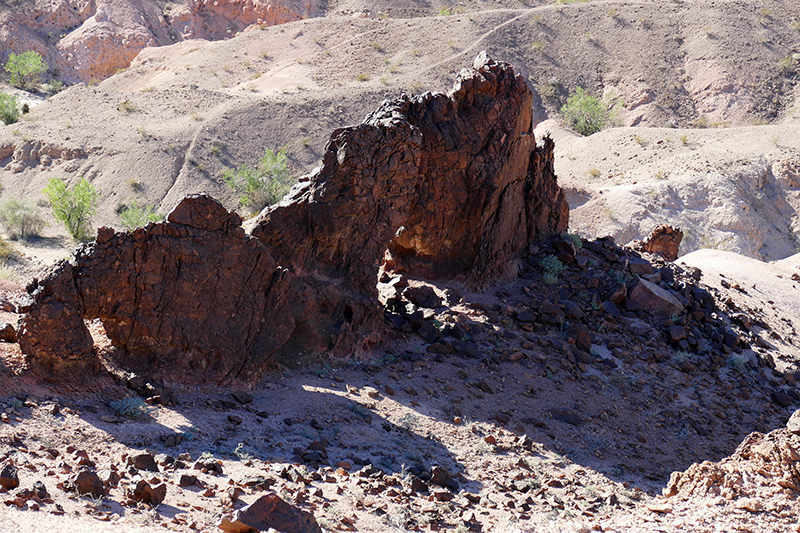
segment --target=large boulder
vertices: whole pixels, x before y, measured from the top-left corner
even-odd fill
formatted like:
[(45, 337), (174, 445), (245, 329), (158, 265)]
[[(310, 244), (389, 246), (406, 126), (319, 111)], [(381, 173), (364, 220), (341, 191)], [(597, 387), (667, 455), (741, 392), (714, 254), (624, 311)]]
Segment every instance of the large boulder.
[(462, 71), (448, 94), (428, 93), (386, 101), (360, 125), (334, 131), (324, 153), (322, 166), (301, 180), (281, 203), (262, 212), (251, 234), (263, 242), (277, 262), (295, 274), (289, 299), (297, 328), (287, 348), (293, 353), (305, 351), (349, 352), (379, 339), (383, 321), (376, 290), (376, 268), (385, 260), (387, 268), (440, 277), (463, 276), (472, 287), (481, 288), (495, 280), (515, 274), (529, 243), (567, 230), (569, 208), (553, 171), (553, 143), (548, 137), (537, 147), (532, 130), (532, 92), (509, 64), (494, 61), (481, 52), (471, 68)]
[(284, 275), (261, 243), (245, 234), (239, 217), (206, 195), (187, 196), (168, 216), (166, 223), (152, 224), (129, 233), (100, 229), (96, 242), (78, 249), (69, 262), (62, 262), (46, 279), (30, 289), (36, 302), (20, 323), (19, 344), (32, 369), (57, 378), (63, 370), (81, 372), (96, 369), (98, 364), (84, 319), (100, 318), (111, 341), (120, 351), (122, 362), (128, 366), (145, 368), (167, 380), (182, 380), (193, 375), (212, 382), (229, 377), (257, 378), (272, 361), (273, 352), (286, 341), (294, 326), (287, 305)]
[(284, 533), (321, 533), (321, 529), (313, 515), (286, 502), (273, 492), (261, 497), (251, 504), (239, 509), (229, 517), (223, 517), (218, 524), (219, 529), (228, 533), (243, 533), (272, 530)]

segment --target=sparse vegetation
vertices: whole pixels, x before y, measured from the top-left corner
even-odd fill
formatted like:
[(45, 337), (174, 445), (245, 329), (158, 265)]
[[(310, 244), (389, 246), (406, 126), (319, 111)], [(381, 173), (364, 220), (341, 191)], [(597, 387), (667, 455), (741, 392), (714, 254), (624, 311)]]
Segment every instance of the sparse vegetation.
[(4, 93), (0, 93), (0, 117), (5, 125), (9, 125), (17, 122), (20, 117), (20, 110), (17, 96)]
[(267, 148), (265, 154), (254, 168), (243, 164), (236, 170), (230, 169), (223, 174), (223, 178), (228, 186), (240, 193), (240, 203), (254, 213), (260, 212), (263, 208), (280, 200), (290, 190), (292, 182), (287, 163), (287, 157), (285, 149), (281, 149), (277, 153)]
[(118, 215), (122, 221), (122, 225), (126, 230), (131, 231), (144, 226), (152, 222), (158, 222), (163, 220), (164, 216), (155, 212), (154, 206), (147, 204), (140, 207), (135, 199), (131, 204), (123, 209)]
[(531, 48), (540, 53), (544, 52), (546, 46), (544, 42), (540, 40), (536, 40), (531, 44)]
[(377, 42), (371, 42), (370, 45), (372, 49), (381, 54), (386, 52), (385, 48), (379, 43)]
[(361, 73), (356, 76), (356, 80), (360, 82), (365, 82), (370, 80), (370, 76), (368, 74), (364, 73)]
[(114, 410), (117, 415), (129, 418), (141, 418), (150, 414), (155, 408), (146, 404), (142, 398), (138, 397), (131, 397), (109, 402), (109, 406)]
[(574, 128), (578, 133), (587, 136), (602, 130), (610, 125), (614, 120), (622, 104), (619, 100), (607, 98), (600, 100), (586, 93), (582, 87), (578, 86), (572, 94), (567, 98), (567, 103), (560, 109), (568, 126)]
[(39, 79), (39, 75), (47, 70), (48, 66), (41, 55), (37, 51), (29, 50), (20, 54), (11, 53), (7, 62), (4, 68), (10, 75), (10, 83), (14, 86), (21, 89), (34, 89), (38, 85)]
[(452, 14), (449, 7), (449, 6), (444, 5), (446, 6), (441, 6), (438, 11), (438, 16), (449, 16)]
[(47, 186), (43, 191), (52, 208), (54, 217), (61, 223), (72, 237), (78, 241), (87, 241), (91, 227), (91, 221), (96, 212), (100, 198), (100, 191), (92, 184), (82, 177), (72, 188), (68, 187), (66, 181), (54, 177), (50, 179)]
[(552, 255), (548, 255), (542, 259), (541, 264), (542, 268), (544, 271), (543, 280), (546, 285), (552, 285), (558, 282), (558, 274), (565, 267), (558, 258)]
[(122, 113), (127, 114), (133, 113), (139, 111), (136, 105), (128, 99), (126, 99), (119, 104), (117, 109)]
[(18, 257), (19, 253), (15, 247), (7, 240), (1, 237), (0, 238), (0, 264), (4, 265), (11, 259)]
[(549, 81), (536, 87), (539, 94), (544, 101), (552, 103), (558, 101), (560, 94), (560, 89), (561, 85), (559, 80), (554, 77), (547, 80)]
[(20, 238), (24, 239), (29, 237), (38, 236), (42, 229), (46, 224), (39, 208), (31, 198), (25, 197), (23, 198), (11, 198), (3, 202), (0, 206), (0, 221), (3, 225), (11, 238)]

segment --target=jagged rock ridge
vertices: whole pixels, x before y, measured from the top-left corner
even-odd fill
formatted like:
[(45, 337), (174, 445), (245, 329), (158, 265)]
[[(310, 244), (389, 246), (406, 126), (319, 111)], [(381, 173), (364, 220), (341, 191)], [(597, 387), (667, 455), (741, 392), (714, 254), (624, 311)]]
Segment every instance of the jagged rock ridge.
[(386, 268), (412, 270), (434, 277), (463, 276), (476, 287), (517, 273), (517, 261), (527, 250), (527, 244), (567, 230), (569, 209), (553, 172), (553, 142), (546, 138), (538, 148), (532, 132), (532, 92), (508, 64), (494, 61), (481, 52), (470, 69), (462, 70), (449, 94), (428, 94), (386, 101), (359, 126), (334, 131), (326, 150), (321, 168), (301, 180), (282, 203), (263, 212), (252, 234), (264, 243), (279, 263), (291, 269), (297, 276), (290, 301), (301, 335), (295, 335), (292, 350), (336, 350), (343, 337), (348, 350), (357, 342), (370, 343), (363, 331), (379, 331), (383, 316), (375, 292), (376, 270), (388, 249)]
[(36, 301), (21, 324), (20, 345), (31, 366), (45, 371), (97, 368), (84, 318), (100, 318), (112, 343), (122, 349), (124, 364), (142, 366), (168, 377), (193, 376), (212, 381), (233, 377), (256, 378), (279, 355), (293, 358), (305, 352), (347, 355), (388, 335), (376, 289), (378, 267), (386, 256), (386, 268), (416, 271), (430, 276), (463, 278), (477, 288), (516, 273), (520, 258), (528, 252), (529, 243), (565, 231), (569, 210), (552, 168), (553, 142), (546, 138), (538, 148), (532, 133), (531, 90), (507, 63), (495, 62), (481, 52), (471, 69), (462, 70), (450, 94), (428, 94), (386, 102), (362, 124), (333, 132), (321, 168), (301, 180), (284, 201), (261, 214), (250, 239), (239, 226), (241, 220), (207, 196), (186, 197), (163, 222), (125, 234), (102, 228), (95, 243), (78, 251), (71, 262), (61, 264), (47, 279), (30, 289)]

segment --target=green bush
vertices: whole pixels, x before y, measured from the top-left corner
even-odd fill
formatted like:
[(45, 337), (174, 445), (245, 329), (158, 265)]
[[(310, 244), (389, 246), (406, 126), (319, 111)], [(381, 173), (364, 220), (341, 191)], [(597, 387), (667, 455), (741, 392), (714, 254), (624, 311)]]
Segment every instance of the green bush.
[(141, 418), (150, 415), (151, 412), (157, 410), (157, 408), (146, 404), (142, 398), (138, 397), (134, 397), (130, 398), (125, 398), (109, 402), (109, 406), (119, 415), (129, 418)]
[(254, 213), (258, 213), (265, 207), (279, 201), (291, 188), (292, 180), (288, 169), (286, 151), (282, 149), (276, 153), (269, 149), (265, 149), (265, 154), (253, 169), (243, 163), (236, 171), (230, 169), (224, 173), (223, 178), (228, 186), (240, 193), (240, 203)]
[(29, 50), (21, 54), (11, 53), (5, 66), (5, 70), (10, 73), (10, 83), (15, 86), (22, 89), (33, 88), (38, 84), (38, 79), (40, 74), (48, 69), (48, 65), (40, 54), (32, 50)]
[(142, 227), (151, 222), (160, 222), (164, 217), (154, 211), (154, 206), (147, 204), (140, 207), (135, 200), (131, 204), (123, 209), (118, 215), (122, 221), (123, 227), (129, 231), (133, 231), (137, 228)]
[(66, 182), (58, 178), (51, 178), (43, 192), (52, 207), (54, 216), (65, 228), (73, 238), (79, 241), (87, 241), (91, 226), (91, 219), (95, 215), (100, 197), (100, 191), (82, 177), (72, 188), (68, 188)]
[(25, 238), (38, 235), (46, 223), (42, 216), (39, 208), (33, 200), (29, 198), (12, 198), (5, 201), (0, 207), (0, 223), (2, 223), (11, 238)]
[(582, 87), (578, 86), (575, 90), (567, 99), (567, 103), (562, 107), (561, 111), (568, 126), (573, 128), (582, 135), (587, 136), (602, 130), (612, 124), (622, 104), (619, 100), (607, 98), (600, 100), (586, 93)]
[(15, 123), (20, 119), (20, 110), (17, 96), (4, 93), (0, 93), (0, 119), (7, 125)]

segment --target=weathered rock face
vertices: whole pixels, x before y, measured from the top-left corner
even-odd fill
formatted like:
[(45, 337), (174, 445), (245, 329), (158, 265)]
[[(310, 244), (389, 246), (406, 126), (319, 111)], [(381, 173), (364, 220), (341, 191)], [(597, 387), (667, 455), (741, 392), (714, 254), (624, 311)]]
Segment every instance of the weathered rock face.
[(471, 69), (462, 70), (451, 93), (404, 97), (384, 103), (360, 125), (335, 131), (327, 147), (322, 167), (299, 182), (283, 202), (264, 211), (253, 231), (279, 263), (291, 269), (297, 279), (292, 285), (292, 311), (299, 329), (294, 336), (293, 349), (330, 350), (370, 340), (363, 333), (381, 330), (382, 318), (376, 295), (376, 269), (387, 254), (387, 268), (413, 270), (433, 276), (464, 276), (471, 285), (479, 287), (516, 272), (517, 260), (526, 252), (528, 243), (567, 230), (569, 208), (553, 172), (553, 143), (548, 138), (537, 148), (532, 132), (531, 91), (508, 64), (493, 61), (482, 52)]
[[(124, 234), (101, 228), (96, 242), (77, 251), (70, 263), (62, 263), (48, 278), (30, 290), (36, 302), (21, 322), (18, 342), (31, 367), (42, 372), (96, 369), (99, 365), (84, 319), (100, 318), (112, 343), (121, 350), (120, 362), (163, 378), (215, 381), (236, 377), (257, 378), (276, 357), (294, 359), (306, 352), (349, 356), (388, 334), (376, 287), (379, 265), (433, 276), (462, 278), (476, 288), (516, 273), (519, 259), (528, 252), (529, 243), (567, 230), (568, 206), (553, 174), (553, 144), (548, 138), (537, 148), (532, 132), (531, 90), (509, 65), (493, 61), (481, 53), (471, 69), (463, 70), (450, 94), (428, 94), (386, 102), (361, 125), (334, 131), (320, 169), (301, 180), (282, 203), (261, 213), (251, 237), (245, 235), (240, 219), (207, 196), (186, 197), (169, 215), (167, 221)], [(440, 297), (420, 294), (420, 305), (438, 306)]]
[(245, 235), (238, 215), (229, 213), (213, 199), (202, 195), (185, 198), (168, 216), (168, 222), (150, 225), (128, 234), (101, 228), (96, 243), (80, 248), (69, 263), (61, 263), (52, 275), (31, 290), (37, 302), (20, 323), (19, 344), (32, 369), (55, 376), (62, 371), (93, 370), (98, 364), (84, 319), (100, 318), (112, 343), (121, 349), (124, 365), (143, 366), (169, 380), (194, 376), (214, 382), (229, 377), (257, 378), (270, 362), (275, 350), (285, 342), (294, 326), (287, 306), (284, 274), (259, 242)]
[[(767, 501), (776, 494), (786, 494), (787, 490), (796, 491), (800, 488), (800, 436), (787, 429), (777, 429), (767, 434), (755, 433), (749, 434), (732, 455), (716, 463), (709, 462), (695, 463), (684, 472), (673, 472), (667, 485), (662, 491), (665, 498), (677, 497), (683, 499), (706, 496), (714, 497), (721, 496), (728, 500), (745, 500), (752, 497), (759, 501)], [(748, 509), (754, 511), (760, 509)]]
[(175, 7), (168, 16), (169, 24), (181, 39), (195, 39), (200, 38), (214, 40), (228, 38), (251, 25), (270, 26), (321, 15), (320, 0), (284, 0), (280, 1), (250, 0), (194, 0), (183, 5)]
[[(191, 0), (180, 2), (169, 11), (162, 11), (158, 2), (151, 0), (58, 0), (45, 3), (37, 2), (36, 8), (27, 12), (4, 13), (0, 5), (0, 50), (19, 53), (29, 50), (34, 50), (45, 56), (50, 66), (58, 71), (58, 79), (68, 82), (102, 80), (127, 67), (140, 51), (147, 47), (168, 45), (184, 39), (221, 39), (228, 38), (254, 24), (268, 26), (320, 15), (322, 11), (319, 0)], [(6, 60), (5, 54), (0, 52), (0, 62)]]

